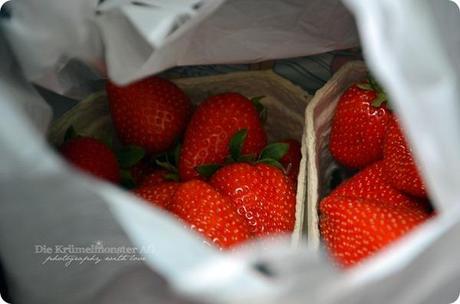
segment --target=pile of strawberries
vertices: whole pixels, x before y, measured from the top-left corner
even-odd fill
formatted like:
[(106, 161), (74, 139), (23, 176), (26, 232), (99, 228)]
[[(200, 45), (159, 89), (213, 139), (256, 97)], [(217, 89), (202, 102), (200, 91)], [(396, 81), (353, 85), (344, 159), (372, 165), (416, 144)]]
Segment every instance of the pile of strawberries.
[(348, 169), (360, 171), (337, 187), (319, 203), (321, 237), (333, 258), (342, 266), (346, 267), (356, 264), (389, 244), (432, 216), (433, 211), (427, 197), (427, 193), (397, 119), (391, 110), (384, 92), (373, 79), (362, 83), (356, 84), (347, 89), (339, 100), (333, 119), (330, 136), (329, 149), (336, 161)]
[(296, 140), (288, 139), (280, 143), (267, 144), (267, 136), (263, 127), (266, 111), (258, 97), (251, 100), (237, 93), (230, 92), (209, 97), (194, 108), (186, 94), (170, 81), (154, 76), (123, 87), (108, 82), (106, 87), (112, 119), (119, 140), (124, 146), (113, 153), (110, 145), (92, 137), (78, 136), (71, 128), (60, 150), (65, 158), (81, 169), (105, 180), (131, 188), (134, 193), (148, 202), (171, 212), (190, 228), (204, 235), (208, 241), (220, 248), (228, 248), (254, 237), (292, 232), (295, 220), (295, 192), (300, 159), (300, 145)]

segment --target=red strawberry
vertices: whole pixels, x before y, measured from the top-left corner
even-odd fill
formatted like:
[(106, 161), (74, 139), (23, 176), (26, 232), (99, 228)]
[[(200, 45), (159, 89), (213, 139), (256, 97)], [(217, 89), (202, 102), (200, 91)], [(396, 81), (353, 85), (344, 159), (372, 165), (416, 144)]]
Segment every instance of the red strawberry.
[(393, 185), (396, 189), (421, 198), (426, 198), (427, 195), (425, 187), (412, 156), (412, 153), (405, 140), (401, 130), (396, 120), (393, 120), (390, 124), (384, 147), (384, 170), (387, 181)]
[(346, 268), (359, 262), (363, 259), (374, 254), (379, 250), (386, 246), (429, 218), (430, 214), (422, 209), (403, 206), (397, 206), (370, 199), (349, 198), (337, 196), (331, 196), (324, 199), (320, 204), (320, 232), (326, 246), (331, 254), (339, 264)]
[(361, 84), (359, 85), (354, 85), (347, 89), (338, 102), (332, 122), (329, 146), (331, 153), (338, 162), (347, 167), (352, 168), (361, 168), (383, 158), (383, 145), (388, 123), (392, 114), (387, 108), (383, 93), (373, 88), (368, 84)]
[(167, 181), (166, 175), (167, 176), (168, 175), (168, 171), (163, 169), (157, 169), (148, 175), (144, 176), (141, 183), (141, 186), (154, 186), (162, 183)]
[(176, 192), (180, 185), (178, 182), (163, 182), (153, 185), (143, 185), (133, 191), (136, 195), (153, 204), (163, 208), (167, 208), (171, 203)]
[(237, 213), (229, 198), (219, 193), (207, 183), (199, 180), (192, 180), (182, 184), (175, 193), (173, 203), (169, 206), (169, 210), (178, 216), (190, 225), (192, 229), (196, 230), (202, 234), (213, 243), (218, 246), (225, 249), (239, 244), (247, 240), (251, 237), (247, 223), (242, 216)]
[(233, 135), (242, 129), (247, 129), (247, 137), (242, 148), (242, 154), (258, 154), (262, 148), (266, 145), (266, 135), (259, 117), (257, 110), (250, 100), (236, 93), (226, 93), (210, 97), (199, 105), (192, 117), (186, 131), (180, 157), (179, 168), (180, 177), (184, 180), (188, 180), (198, 177), (198, 173), (194, 170), (198, 166), (213, 163), (223, 163), (225, 158), (229, 153), (229, 142)]
[(423, 208), (427, 207), (427, 202), (419, 202), (401, 193), (395, 189), (386, 181), (384, 173), (384, 165), (382, 160), (367, 167), (349, 179), (344, 182), (331, 193), (330, 196), (377, 200), (395, 206), (399, 206), (403, 205), (408, 207), (415, 206), (413, 207), (419, 206)]
[(191, 109), (191, 104), (188, 98), (176, 85), (169, 81), (158, 77), (150, 77), (123, 87), (118, 86), (109, 81), (106, 86), (112, 118), (119, 137), (123, 143), (143, 147), (147, 152), (154, 153), (161, 152), (167, 150), (181, 134), (185, 128)]
[(287, 178), (281, 170), (273, 166), (261, 163), (253, 165), (246, 163), (234, 163), (226, 166), (218, 170), (212, 177), (210, 183), (214, 187), (220, 192), (230, 197), (239, 214), (245, 217), (254, 235), (259, 236), (275, 233), (287, 233), (293, 231), (295, 220), (295, 210), (296, 200), (292, 182)]
[(302, 157), (301, 152), (301, 147), (300, 143), (296, 140), (292, 139), (288, 139), (281, 142), (283, 143), (287, 143), (289, 146), (287, 153), (280, 159), (280, 162), (284, 167), (286, 171), (286, 175), (293, 181), (296, 186), (297, 184), (297, 178), (298, 178), (300, 162)]
[(119, 168), (116, 156), (106, 144), (96, 139), (88, 137), (77, 137), (67, 141), (61, 146), (60, 151), (65, 158), (79, 168), (100, 178), (115, 183), (119, 182), (120, 178)]

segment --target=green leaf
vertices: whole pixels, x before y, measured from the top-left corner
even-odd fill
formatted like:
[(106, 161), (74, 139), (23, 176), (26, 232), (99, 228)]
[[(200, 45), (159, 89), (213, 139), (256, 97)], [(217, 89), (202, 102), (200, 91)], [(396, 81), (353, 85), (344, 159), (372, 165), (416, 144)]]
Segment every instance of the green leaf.
[(65, 133), (64, 138), (64, 142), (68, 141), (77, 137), (78, 137), (78, 134), (73, 126), (69, 126)]
[(241, 129), (233, 135), (232, 139), (230, 141), (230, 153), (231, 157), (234, 161), (238, 161), (240, 157), (241, 153), (242, 147), (247, 136), (247, 129)]
[(134, 179), (131, 174), (129, 170), (121, 169), (123, 170), (120, 170), (121, 181), (120, 182), (121, 186), (126, 189), (131, 189), (135, 188), (136, 184), (135, 185)]
[(202, 165), (195, 168), (195, 169), (199, 174), (201, 176), (205, 178), (208, 178), (212, 176), (216, 171), (222, 167), (222, 165), (218, 164), (205, 164), (207, 165)]
[(385, 93), (383, 92), (379, 92), (377, 95), (377, 96), (371, 103), (372, 106), (375, 107), (380, 107), (383, 103), (387, 101), (387, 98)]
[(368, 76), (368, 82), (364, 82), (356, 85), (361, 89), (366, 90), (372, 90), (376, 92), (377, 96), (370, 104), (374, 107), (380, 107), (385, 103), (387, 109), (391, 110), (390, 104), (389, 104), (387, 96), (384, 90), (383, 89), (373, 76), (369, 73)]
[(257, 157), (255, 154), (248, 154), (240, 156), (239, 161), (240, 162), (246, 162), (251, 163), (255, 161), (256, 161)]
[(264, 148), (260, 154), (259, 160), (260, 159), (272, 159), (277, 161), (281, 159), (287, 152), (289, 148), (289, 144), (285, 143), (273, 143), (268, 145)]
[(145, 155), (145, 151), (140, 147), (136, 146), (127, 146), (120, 149), (117, 154), (118, 161), (121, 168), (128, 168), (133, 166), (139, 162)]
[(167, 161), (162, 161), (158, 159), (155, 160), (156, 165), (170, 172), (178, 173), (177, 172), (177, 168), (169, 162)]
[(271, 158), (264, 158), (266, 159), (261, 159), (257, 162), (260, 163), (262, 163), (270, 165), (275, 167), (283, 171), (284, 173), (285, 169), (284, 166), (278, 161)]
[(266, 97), (264, 96), (255, 96), (257, 97), (253, 97), (252, 96), (251, 101), (256, 107), (257, 109), (257, 107), (259, 106), (256, 106), (261, 104), (260, 101), (264, 98)]
[(265, 107), (259, 112), (259, 117), (261, 122), (264, 123), (267, 121), (267, 115), (268, 117), (267, 110)]
[(356, 85), (358, 86), (357, 87), (363, 90), (370, 91), (368, 90), (373, 90), (372, 86), (368, 83), (360, 83)]
[(265, 106), (259, 101), (266, 97), (264, 96), (259, 96), (251, 98), (251, 101), (255, 107), (258, 113), (259, 113), (259, 117), (262, 122), (265, 122), (267, 119), (267, 110)]
[(164, 177), (165, 180), (172, 181), (179, 181), (179, 177), (178, 173), (167, 173)]

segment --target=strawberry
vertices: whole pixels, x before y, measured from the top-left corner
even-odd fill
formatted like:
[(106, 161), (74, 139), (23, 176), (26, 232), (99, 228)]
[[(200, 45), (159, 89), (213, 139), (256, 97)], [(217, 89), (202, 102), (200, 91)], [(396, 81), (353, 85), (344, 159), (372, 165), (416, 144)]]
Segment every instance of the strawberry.
[(387, 136), (384, 145), (384, 170), (387, 181), (392, 184), (394, 188), (417, 197), (426, 198), (427, 196), (426, 190), (415, 163), (413, 159), (411, 151), (407, 144), (403, 134), (396, 120), (392, 120), (390, 124)]
[(419, 206), (425, 208), (429, 207), (426, 202), (419, 202), (393, 188), (389, 182), (387, 182), (384, 172), (384, 165), (383, 161), (379, 161), (367, 167), (352, 177), (333, 190), (330, 196), (366, 199), (382, 201), (393, 206), (399, 206), (404, 205), (408, 207), (414, 206), (415, 207)]
[(388, 124), (392, 115), (385, 102), (386, 98), (384, 94), (373, 80), (369, 83), (354, 85), (347, 89), (339, 99), (332, 122), (329, 145), (330, 152), (338, 162), (348, 168), (361, 168), (383, 158), (383, 144)]
[(162, 182), (153, 185), (145, 184), (138, 188), (132, 191), (133, 193), (147, 201), (162, 208), (166, 208), (170, 205), (177, 190), (180, 184), (177, 182)]
[(397, 206), (390, 204), (386, 204), (376, 200), (344, 197), (340, 196), (329, 196), (320, 202), (320, 224), (319, 226), (322, 238), (330, 253), (341, 266), (348, 267), (353, 265), (374, 254), (381, 249), (402, 236), (429, 218), (430, 214), (422, 209), (403, 206)]
[(289, 146), (287, 153), (280, 159), (280, 163), (284, 166), (286, 175), (292, 180), (295, 185), (297, 185), (297, 178), (298, 178), (300, 162), (302, 157), (301, 152), (301, 147), (300, 143), (296, 140), (292, 139), (288, 139), (280, 142), (290, 145)]
[(235, 163), (223, 167), (216, 172), (212, 177), (210, 181), (211, 185), (220, 192), (230, 197), (234, 207), (247, 221), (251, 228), (251, 232), (257, 236), (264, 236), (268, 234), (279, 233), (287, 233), (293, 231), (295, 220), (295, 206), (296, 204), (295, 193), (293, 185), (280, 169), (264, 163), (251, 164), (245, 163)]
[(125, 144), (140, 146), (150, 153), (157, 153), (167, 150), (182, 133), (186, 126), (191, 109), (191, 104), (189, 99), (182, 90), (168, 80), (153, 76), (126, 86), (121, 87), (116, 85), (109, 81), (106, 86), (111, 114), (116, 130), (121, 141)]
[(94, 138), (88, 137), (75, 137), (65, 142), (60, 149), (61, 154), (70, 162), (77, 167), (84, 171), (102, 179), (115, 183), (119, 183), (120, 177), (119, 168), (116, 156), (106, 144)]
[(266, 145), (267, 139), (257, 110), (253, 103), (248, 99), (236, 93), (226, 93), (210, 97), (200, 104), (193, 115), (185, 133), (184, 139), (179, 162), (179, 171), (180, 177), (184, 180), (189, 180), (199, 176), (195, 169), (201, 165), (213, 163), (222, 164), (229, 153), (228, 145), (230, 140), (234, 134), (243, 129), (247, 129), (247, 138), (242, 148), (243, 154), (258, 154), (262, 148)]
[(162, 183), (168, 181), (167, 177), (168, 173), (168, 171), (163, 169), (157, 169), (155, 170), (149, 174), (143, 177), (141, 184), (141, 186), (154, 186)]
[(169, 206), (169, 210), (190, 225), (191, 228), (199, 232), (203, 235), (211, 242), (221, 248), (226, 249), (239, 244), (249, 239), (251, 236), (248, 225), (242, 216), (237, 213), (229, 198), (221, 194), (206, 182), (199, 180), (191, 180), (180, 185), (174, 196), (173, 202)]

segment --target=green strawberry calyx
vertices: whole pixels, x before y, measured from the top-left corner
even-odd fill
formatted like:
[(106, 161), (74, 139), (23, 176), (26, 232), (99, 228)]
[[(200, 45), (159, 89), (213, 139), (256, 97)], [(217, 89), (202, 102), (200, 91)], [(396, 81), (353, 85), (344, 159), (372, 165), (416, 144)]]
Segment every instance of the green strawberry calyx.
[(158, 155), (154, 158), (154, 162), (157, 167), (164, 169), (169, 172), (165, 176), (165, 180), (179, 181), (179, 176), (178, 169), (180, 154), (181, 146), (179, 142), (177, 142), (173, 149)]
[(272, 143), (267, 145), (261, 152), (257, 161), (257, 163), (263, 163), (271, 165), (281, 169), (284, 173), (285, 169), (281, 163), (279, 162), (282, 157), (286, 154), (289, 148), (289, 144), (285, 143), (281, 143), (275, 142), (277, 143)]
[(144, 158), (145, 154), (145, 150), (142, 148), (138, 146), (132, 145), (131, 145), (120, 148), (116, 154), (118, 160), (119, 166), (124, 169), (130, 168), (138, 163)]
[(248, 132), (247, 129), (241, 129), (235, 133), (231, 139), (229, 145), (229, 155), (224, 162), (224, 164), (207, 164), (196, 167), (196, 170), (202, 177), (207, 178), (211, 177), (215, 172), (225, 165), (229, 164), (242, 162), (254, 164), (257, 163), (264, 163), (276, 167), (285, 173), (285, 169), (279, 161), (287, 152), (289, 148), (289, 144), (285, 143), (273, 143), (269, 144), (261, 151), (259, 155), (247, 154), (242, 154), (242, 148)]
[(121, 183), (124, 188), (131, 189), (137, 186), (131, 173), (131, 169), (140, 162), (145, 162), (149, 169), (165, 169), (167, 172), (163, 178), (170, 181), (179, 181), (179, 175), (177, 167), (180, 154), (180, 144), (178, 143), (171, 150), (155, 155), (148, 155), (142, 147), (131, 145), (120, 148), (116, 153), (121, 170), (122, 183)]
[(130, 171), (126, 169), (120, 169), (120, 185), (125, 189), (132, 189), (136, 187), (136, 184), (132, 175)]
[(260, 102), (266, 96), (257, 96), (250, 99), (256, 109), (259, 114), (259, 117), (262, 123), (266, 122), (267, 118), (267, 110), (265, 106)]
[(372, 106), (377, 108), (382, 106), (383, 105), (387, 106), (385, 107), (389, 109), (390, 109), (390, 107), (387, 95), (383, 88), (380, 85), (371, 74), (368, 75), (368, 80), (365, 82), (357, 84), (357, 87), (363, 90), (367, 90), (367, 91), (371, 90), (376, 92), (377, 94), (376, 98), (371, 102)]
[(219, 164), (206, 164), (204, 165), (203, 165), (196, 167), (196, 171), (198, 172), (200, 176), (206, 178), (206, 179), (211, 177), (216, 171), (220, 169), (223, 165)]
[(145, 153), (144, 149), (138, 146), (132, 145), (128, 145), (130, 146), (125, 146), (120, 148), (116, 151), (116, 155), (120, 169), (121, 182), (120, 183), (123, 188), (128, 189), (133, 189), (136, 185), (134, 179), (131, 173), (130, 168), (136, 165), (145, 157)]

